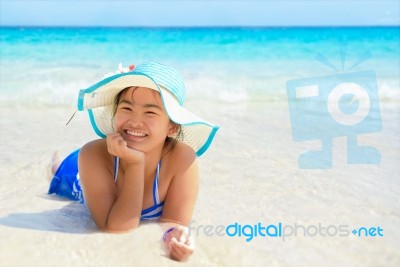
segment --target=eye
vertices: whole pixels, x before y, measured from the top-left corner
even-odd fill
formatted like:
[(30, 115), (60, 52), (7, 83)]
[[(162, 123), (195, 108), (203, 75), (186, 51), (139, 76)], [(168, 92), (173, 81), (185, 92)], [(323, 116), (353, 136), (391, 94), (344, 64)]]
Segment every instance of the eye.
[(122, 110), (128, 111), (132, 111), (132, 109), (130, 107), (126, 106), (120, 106), (119, 109)]
[(145, 114), (150, 115), (157, 115), (157, 113), (152, 111), (146, 111)]

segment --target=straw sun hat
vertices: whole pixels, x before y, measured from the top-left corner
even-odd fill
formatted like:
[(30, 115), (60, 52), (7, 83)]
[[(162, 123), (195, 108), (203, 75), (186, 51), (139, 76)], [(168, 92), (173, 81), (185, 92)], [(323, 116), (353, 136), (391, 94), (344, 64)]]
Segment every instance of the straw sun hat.
[(135, 67), (133, 66), (123, 69), (121, 65), (117, 74), (108, 74), (109, 77), (105, 78), (86, 89), (80, 90), (78, 101), (78, 111), (88, 110), (91, 124), (96, 134), (103, 138), (107, 135), (114, 132), (113, 113), (114, 100), (117, 94), (124, 89), (132, 86), (145, 87), (159, 92), (166, 112), (171, 120), (181, 126), (183, 135), (183, 142), (191, 146), (198, 156), (202, 155), (209, 147), (219, 127), (217, 127), (187, 110), (183, 106), (186, 96), (186, 91), (183, 79), (177, 71), (171, 68), (161, 64), (153, 62), (146, 62)]

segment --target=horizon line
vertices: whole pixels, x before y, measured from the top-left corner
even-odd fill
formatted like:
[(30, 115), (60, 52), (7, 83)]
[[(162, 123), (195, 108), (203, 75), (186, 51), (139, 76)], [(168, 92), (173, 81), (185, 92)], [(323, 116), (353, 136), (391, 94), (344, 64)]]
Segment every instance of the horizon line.
[(400, 24), (376, 25), (214, 25), (198, 25), (184, 26), (170, 25), (172, 26), (164, 25), (160, 25), (158, 26), (154, 25), (134, 26), (122, 25), (120, 26), (116, 25), (110, 26), (112, 25), (1, 25), (0, 23), (0, 28), (358, 28), (379, 27), (383, 27), (400, 28)]

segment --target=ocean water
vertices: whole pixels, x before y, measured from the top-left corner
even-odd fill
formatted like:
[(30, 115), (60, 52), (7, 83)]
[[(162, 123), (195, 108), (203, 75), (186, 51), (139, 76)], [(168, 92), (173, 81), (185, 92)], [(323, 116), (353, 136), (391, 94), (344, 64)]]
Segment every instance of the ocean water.
[[(241, 238), (209, 236), (200, 233), (196, 238), (196, 250), (190, 266), (400, 266), (399, 196), (400, 150), (400, 73), (400, 27), (378, 28), (92, 28), (0, 28), (0, 202), (0, 248), (0, 258), (8, 265), (21, 266), (36, 262), (48, 267), (60, 262), (101, 266), (112, 265), (174, 265), (160, 254), (158, 243), (161, 233), (154, 227), (142, 227), (128, 235), (89, 234), (95, 231), (92, 220), (79, 207), (68, 202), (50, 200), (46, 193), (48, 189), (47, 171), (52, 154), (56, 149), (63, 156), (97, 137), (91, 129), (86, 113), (77, 113), (71, 123), (65, 126), (75, 106), (78, 90), (90, 86), (108, 72), (116, 70), (120, 62), (125, 66), (151, 60), (174, 66), (182, 72), (187, 84), (190, 110), (221, 127), (210, 149), (200, 158), (201, 184), (193, 219), (196, 225), (258, 224), (315, 225), (331, 226), (348, 225), (349, 229), (380, 226), (384, 231), (384, 237), (330, 236), (292, 236), (286, 240), (256, 237), (250, 243)], [(301, 169), (297, 162), (303, 152), (320, 149), (322, 136), (315, 136), (315, 141), (297, 142), (293, 140), (286, 86), (290, 80), (358, 73), (368, 70), (375, 72), (381, 106), (382, 130), (358, 135), (359, 144), (376, 148), (381, 152), (381, 161), (376, 164), (347, 164), (348, 148), (346, 136), (334, 137), (332, 149), (332, 169)], [(21, 251), (28, 256), (20, 257)]]
[[(186, 80), (189, 100), (207, 100), (229, 102), (241, 102), (249, 100), (267, 100), (286, 101), (286, 82), (293, 79), (330, 75), (354, 71), (372, 70), (376, 72), (381, 101), (398, 102), (400, 98), (400, 27), (318, 28), (44, 28), (2, 27), (0, 33), (0, 104), (40, 106), (57, 105), (74, 106), (79, 89), (85, 88), (97, 81), (106, 73), (116, 70), (120, 62), (125, 66), (151, 60), (171, 65), (181, 71)], [(322, 56), (333, 65), (315, 59)]]

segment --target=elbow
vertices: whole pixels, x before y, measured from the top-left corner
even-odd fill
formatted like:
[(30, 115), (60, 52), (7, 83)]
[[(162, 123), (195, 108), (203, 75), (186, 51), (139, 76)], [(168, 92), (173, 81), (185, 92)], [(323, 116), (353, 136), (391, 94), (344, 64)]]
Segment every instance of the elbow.
[(126, 229), (117, 229), (105, 227), (103, 228), (99, 228), (102, 232), (106, 233), (117, 234), (121, 234), (128, 233), (132, 231), (133, 231), (139, 227), (137, 227)]
[(121, 224), (115, 225), (117, 224), (112, 224), (108, 223), (100, 226), (99, 224), (98, 227), (102, 232), (109, 233), (127, 233), (136, 230), (139, 226), (139, 220), (135, 220), (127, 224)]

